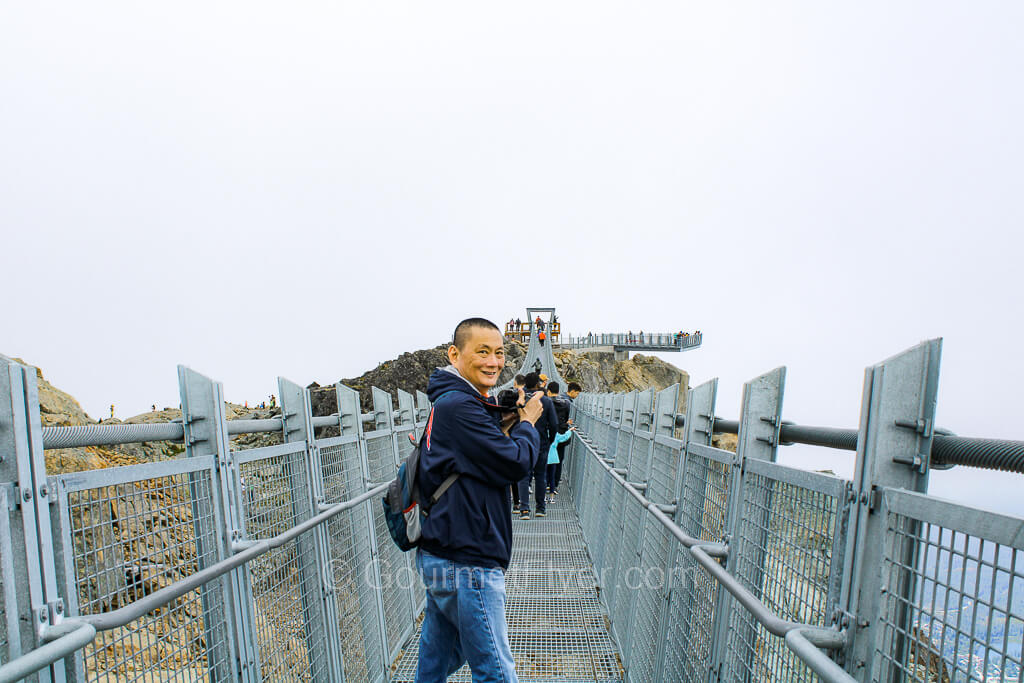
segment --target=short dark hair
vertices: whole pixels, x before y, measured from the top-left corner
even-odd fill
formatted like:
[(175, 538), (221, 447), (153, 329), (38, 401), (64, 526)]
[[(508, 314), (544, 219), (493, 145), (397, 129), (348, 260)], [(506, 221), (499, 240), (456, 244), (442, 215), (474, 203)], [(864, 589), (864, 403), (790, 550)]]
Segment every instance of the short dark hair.
[(525, 382), (526, 388), (532, 390), (538, 388), (540, 381), (539, 373), (535, 372), (531, 372), (525, 376)]
[(582, 393), (582, 387), (578, 383), (574, 382), (570, 382), (567, 387), (568, 392), (576, 391)]
[(547, 391), (556, 395), (560, 393), (560, 386), (558, 382), (552, 381), (546, 385)]
[(465, 319), (456, 326), (453, 336), (453, 344), (461, 351), (467, 342), (471, 331), (474, 328), (492, 329), (500, 333), (502, 331), (492, 322), (484, 318), (477, 317)]
[(517, 374), (514, 378), (514, 384), (522, 385), (525, 386), (526, 382), (526, 377), (521, 374)]

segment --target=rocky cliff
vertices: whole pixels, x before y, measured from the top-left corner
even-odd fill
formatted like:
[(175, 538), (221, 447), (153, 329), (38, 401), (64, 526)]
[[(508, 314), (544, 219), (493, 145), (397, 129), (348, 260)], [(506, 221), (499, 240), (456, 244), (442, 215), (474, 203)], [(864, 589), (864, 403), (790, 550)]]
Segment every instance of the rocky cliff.
[[(184, 444), (172, 442), (150, 442), (144, 443), (59, 449), (46, 449), (45, 454), (48, 475), (105, 468), (181, 457), (184, 452)], [(37, 367), (37, 381), (41, 423), (43, 427), (101, 424), (118, 424), (163, 423), (181, 420), (181, 411), (175, 407), (145, 413), (123, 420), (114, 418), (98, 421), (89, 416), (74, 397), (52, 385)], [(281, 410), (252, 410), (236, 404), (225, 403), (225, 411), (228, 419), (260, 419), (278, 416)], [(230, 443), (238, 448), (268, 445), (281, 442), (280, 435), (264, 433), (234, 437)], [(28, 365), (22, 359), (14, 358), (16, 362)]]
[[(643, 390), (649, 388), (662, 389), (679, 382), (683, 397), (690, 378), (686, 372), (656, 357), (637, 354), (627, 361), (615, 361), (612, 353), (565, 350), (554, 353), (556, 367), (565, 380), (578, 382), (586, 391), (597, 392)], [(375, 386), (395, 396), (398, 388), (413, 394), (418, 390), (425, 391), (430, 373), (435, 369), (448, 364), (446, 353), (447, 343), (431, 348), (405, 353), (396, 359), (384, 362), (360, 377), (337, 380), (359, 391), (364, 412), (372, 406), (371, 388)], [(507, 382), (517, 373), (526, 354), (526, 345), (514, 340), (506, 342), (506, 366), (499, 377), (499, 384)], [(315, 383), (309, 386), (313, 393), (314, 415), (329, 415), (336, 411), (336, 401), (332, 388)]]

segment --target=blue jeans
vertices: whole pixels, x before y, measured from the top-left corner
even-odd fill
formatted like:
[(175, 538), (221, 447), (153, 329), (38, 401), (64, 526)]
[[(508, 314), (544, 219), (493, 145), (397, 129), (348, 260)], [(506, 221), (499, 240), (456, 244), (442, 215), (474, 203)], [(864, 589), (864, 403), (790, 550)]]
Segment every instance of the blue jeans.
[(417, 553), (417, 566), (427, 589), (427, 601), (420, 639), (416, 683), (442, 683), (468, 660), (474, 683), (492, 682), (519, 683), (508, 640), (505, 612), (506, 597), (504, 572), (499, 568), (492, 569), (458, 563), (432, 555), (421, 549)]

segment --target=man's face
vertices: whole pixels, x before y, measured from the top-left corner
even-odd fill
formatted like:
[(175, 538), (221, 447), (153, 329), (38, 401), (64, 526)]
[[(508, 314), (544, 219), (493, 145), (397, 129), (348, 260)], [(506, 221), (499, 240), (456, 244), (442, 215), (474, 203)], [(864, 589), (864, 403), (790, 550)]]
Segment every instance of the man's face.
[(462, 349), (453, 345), (448, 348), (448, 359), (466, 380), (468, 380), (482, 395), (487, 395), (490, 389), (494, 387), (505, 364), (505, 358), (502, 334), (497, 330), (480, 327), (470, 328), (470, 334)]
[(569, 390), (568, 395), (574, 400), (578, 397), (581, 392), (580, 392), (576, 390)]

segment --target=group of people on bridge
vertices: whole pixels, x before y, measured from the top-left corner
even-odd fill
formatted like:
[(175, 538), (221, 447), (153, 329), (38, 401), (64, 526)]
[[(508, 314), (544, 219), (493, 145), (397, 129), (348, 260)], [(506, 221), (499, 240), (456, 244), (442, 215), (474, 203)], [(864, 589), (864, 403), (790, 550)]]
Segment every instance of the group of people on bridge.
[(541, 394), (542, 413), (540, 419), (534, 425), (540, 437), (540, 455), (532, 473), (511, 487), (512, 508), (520, 513), (520, 519), (530, 520), (530, 493), (534, 493), (536, 517), (546, 517), (546, 505), (557, 495), (567, 446), (573, 430), (570, 415), (572, 403), (583, 390), (577, 382), (569, 382), (564, 395), (558, 382), (549, 381), (546, 374), (535, 371), (525, 375), (517, 374), (513, 381), (514, 390)]

